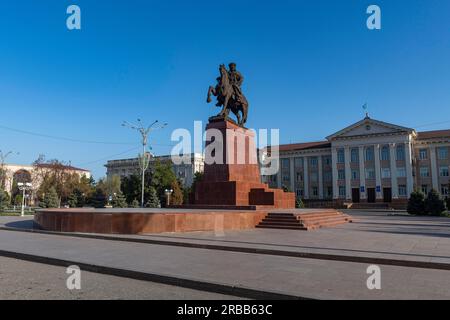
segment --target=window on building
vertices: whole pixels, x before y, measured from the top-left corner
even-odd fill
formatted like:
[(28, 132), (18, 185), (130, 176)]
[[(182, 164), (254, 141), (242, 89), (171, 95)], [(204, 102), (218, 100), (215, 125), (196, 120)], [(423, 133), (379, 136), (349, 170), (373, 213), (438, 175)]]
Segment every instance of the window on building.
[(389, 147), (387, 146), (383, 146), (381, 150), (381, 160), (385, 160), (386, 161), (390, 159), (389, 154)]
[(428, 185), (422, 185), (421, 187), (421, 191), (426, 195), (428, 194)]
[(449, 194), (449, 185), (441, 185), (441, 195), (447, 197)]
[(404, 145), (399, 145), (398, 147), (397, 145), (396, 152), (396, 159), (399, 161), (404, 161), (405, 159), (405, 149)]
[(324, 173), (324, 181), (328, 182), (332, 181), (332, 172), (328, 171), (327, 171), (325, 172)]
[(327, 156), (326, 156), (322, 158), (324, 159), (323, 160), (326, 166), (327, 164), (328, 166), (331, 165), (331, 157)]
[(401, 167), (397, 168), (397, 177), (400, 178), (405, 178), (406, 176), (406, 168), (404, 167)]
[(359, 152), (358, 148), (352, 148), (351, 151), (351, 162), (354, 163), (358, 163), (359, 161)]
[(345, 180), (345, 170), (338, 170), (338, 179), (341, 180)]
[(290, 176), (288, 175), (283, 175), (283, 179), (282, 177), (283, 181), (284, 182), (289, 182), (290, 180)]
[(372, 168), (366, 168), (365, 171), (366, 175), (366, 179), (375, 179), (375, 170)]
[(310, 159), (310, 163), (311, 167), (317, 167), (318, 163), (318, 158), (316, 157), (311, 157)]
[(312, 187), (312, 195), (315, 197), (319, 196), (318, 195), (318, 187)]
[(407, 190), (406, 185), (400, 185), (399, 184), (398, 189), (399, 196), (407, 196)]
[(301, 172), (297, 172), (296, 175), (296, 181), (303, 181), (303, 173)]
[(344, 150), (340, 149), (339, 151), (338, 149), (337, 155), (337, 159), (338, 163), (344, 163), (345, 159)]
[(449, 175), (449, 167), (445, 166), (441, 166), (443, 167), (440, 167), (440, 176), (443, 177), (448, 177)]
[(304, 189), (296, 189), (296, 195), (298, 198), (302, 198), (304, 193), (303, 190)]
[(423, 177), (429, 177), (429, 168), (427, 167), (420, 167), (420, 176)]
[(298, 168), (301, 167), (303, 167), (303, 158), (295, 158), (294, 161), (294, 166)]
[(391, 178), (391, 172), (390, 168), (382, 168), (381, 175), (382, 173), (382, 178), (387, 179), (387, 178)]
[(316, 172), (312, 172), (310, 175), (310, 180), (313, 182), (317, 182), (318, 180), (318, 173)]
[(374, 159), (374, 147), (367, 147), (365, 151), (366, 159), (364, 160), (369, 161), (373, 161)]
[(448, 159), (448, 148), (446, 147), (442, 147), (438, 148), (438, 157), (440, 160), (444, 160)]
[(422, 160), (427, 160), (428, 158), (428, 150), (426, 149), (420, 149), (419, 152), (419, 159)]
[(339, 196), (341, 197), (345, 197), (346, 195), (346, 190), (345, 186), (339, 186)]
[(289, 169), (289, 159), (281, 159), (281, 168), (284, 169)]
[(358, 180), (359, 178), (359, 171), (357, 170), (352, 170), (352, 180)]

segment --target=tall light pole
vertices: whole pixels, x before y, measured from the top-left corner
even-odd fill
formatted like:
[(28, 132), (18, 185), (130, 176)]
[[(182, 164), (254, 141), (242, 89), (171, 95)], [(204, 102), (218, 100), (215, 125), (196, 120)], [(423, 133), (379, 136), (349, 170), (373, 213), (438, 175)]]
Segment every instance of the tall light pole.
[(147, 127), (143, 125), (140, 119), (137, 119), (137, 124), (132, 124), (126, 121), (123, 122), (122, 126), (127, 127), (131, 129), (136, 130), (141, 134), (142, 140), (142, 155), (141, 159), (139, 163), (141, 168), (142, 179), (141, 192), (141, 207), (143, 208), (145, 204), (144, 203), (145, 176), (145, 172), (149, 165), (149, 160), (146, 156), (146, 150), (148, 143), (148, 137), (149, 133), (155, 130), (164, 128), (168, 123), (160, 124), (158, 120), (154, 121), (152, 124)]
[(24, 215), (25, 203), (25, 199), (26, 191), (32, 189), (32, 184), (27, 182), (28, 183), (24, 183), (20, 182), (17, 184), (20, 191), (21, 190), (23, 192), (22, 199), (22, 203), (21, 214), (22, 218)]

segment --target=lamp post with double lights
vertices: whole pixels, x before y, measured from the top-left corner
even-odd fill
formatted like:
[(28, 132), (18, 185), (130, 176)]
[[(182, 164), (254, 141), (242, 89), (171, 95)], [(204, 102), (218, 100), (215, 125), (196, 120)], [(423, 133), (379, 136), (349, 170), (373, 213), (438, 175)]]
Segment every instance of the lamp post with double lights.
[(171, 189), (165, 189), (166, 201), (166, 205), (167, 207), (170, 206), (170, 198), (173, 192), (173, 190)]
[(155, 130), (164, 128), (168, 123), (160, 124), (158, 120), (154, 121), (150, 126), (146, 127), (145, 128), (140, 119), (138, 119), (136, 124), (132, 124), (126, 121), (123, 122), (122, 126), (138, 131), (141, 135), (142, 139), (142, 155), (139, 162), (142, 178), (141, 202), (141, 207), (144, 208), (144, 202), (145, 180), (145, 172), (148, 168), (149, 164), (149, 159), (146, 155), (146, 151), (148, 143), (148, 136), (150, 132)]
[(28, 182), (26, 183), (19, 182), (18, 184), (17, 184), (20, 191), (22, 191), (22, 203), (21, 212), (21, 216), (24, 217), (25, 213), (25, 201), (26, 191), (31, 190), (32, 188), (32, 184)]

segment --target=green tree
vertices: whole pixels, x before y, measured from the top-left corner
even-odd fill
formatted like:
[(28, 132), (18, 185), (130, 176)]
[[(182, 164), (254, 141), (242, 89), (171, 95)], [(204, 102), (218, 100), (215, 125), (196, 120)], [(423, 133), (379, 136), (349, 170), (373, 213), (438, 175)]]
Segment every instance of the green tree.
[(441, 198), (439, 193), (434, 189), (432, 189), (428, 194), (428, 195), (425, 201), (425, 211), (430, 215), (434, 216), (438, 216), (442, 214), (446, 209), (446, 205), (443, 199)]
[(124, 208), (128, 207), (125, 196), (121, 193), (123, 192), (120, 192), (113, 195), (112, 203), (112, 206), (115, 208)]
[(447, 196), (446, 201), (447, 210), (450, 210), (450, 198), (448, 197)]
[(140, 204), (138, 200), (136, 199), (134, 199), (131, 203), (131, 208), (139, 208), (140, 206)]
[(172, 168), (172, 163), (168, 162), (161, 163), (158, 159), (154, 164), (151, 176), (151, 185), (156, 191), (161, 203), (161, 200), (165, 199), (165, 189), (171, 189), (173, 182), (177, 180)]
[(303, 202), (301, 198), (297, 198), (296, 201), (296, 208), (303, 208), (305, 207)]
[(424, 215), (426, 214), (425, 207), (425, 195), (420, 190), (416, 190), (412, 192), (408, 201), (407, 210), (408, 213), (414, 215)]
[(107, 202), (107, 197), (106, 195), (101, 188), (96, 188), (92, 195), (91, 196), (88, 200), (88, 204), (94, 207), (95, 208), (104, 208)]
[(173, 191), (171, 195), (170, 201), (170, 205), (182, 205), (183, 203), (183, 191), (181, 187), (180, 188), (180, 183), (176, 180), (172, 183), (171, 187)]
[(145, 206), (148, 208), (157, 208), (161, 207), (160, 201), (156, 191), (153, 187), (150, 187), (149, 196)]
[(0, 210), (3, 209), (5, 209), (10, 203), (10, 197), (8, 193), (2, 189), (0, 189)]
[(74, 208), (78, 207), (78, 195), (74, 192), (68, 197), (67, 204), (68, 204), (70, 208)]
[(48, 191), (43, 197), (42, 201), (40, 202), (40, 206), (44, 208), (58, 208), (59, 206), (59, 198), (55, 188), (54, 187), (50, 187)]

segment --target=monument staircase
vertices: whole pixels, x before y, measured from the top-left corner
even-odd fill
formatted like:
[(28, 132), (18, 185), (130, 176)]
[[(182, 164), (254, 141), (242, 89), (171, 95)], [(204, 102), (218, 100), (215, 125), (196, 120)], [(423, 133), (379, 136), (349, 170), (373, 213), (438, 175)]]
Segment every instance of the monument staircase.
[(256, 227), (257, 228), (284, 229), (301, 230), (312, 230), (326, 227), (330, 227), (351, 222), (353, 221), (350, 216), (334, 210), (320, 210), (320, 212), (301, 213), (301, 214), (290, 212), (275, 212), (277, 211), (269, 212), (267, 215)]

